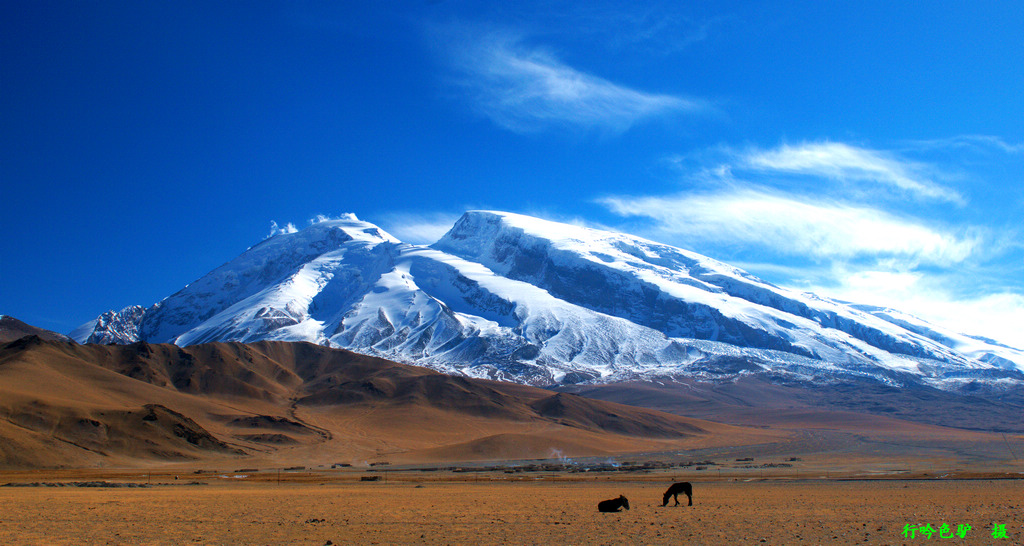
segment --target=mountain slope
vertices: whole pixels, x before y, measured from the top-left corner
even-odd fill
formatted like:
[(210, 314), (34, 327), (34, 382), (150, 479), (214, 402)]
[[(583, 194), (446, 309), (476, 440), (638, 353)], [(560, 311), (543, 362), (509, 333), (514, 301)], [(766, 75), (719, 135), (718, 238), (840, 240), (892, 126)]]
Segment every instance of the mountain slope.
[(1003, 388), (1024, 382), (1024, 351), (951, 333), (891, 310), (860, 307), (776, 287), (742, 271), (698, 254), (631, 236), (545, 221), (508, 213), (477, 211), (466, 213), (442, 239), (430, 247), (408, 245), (352, 215), (316, 223), (303, 230), (268, 239), (140, 314), (136, 307), (101, 317), (75, 332), (75, 339), (172, 343), (184, 346), (214, 341), (290, 340), (311, 342), (426, 366), (445, 372), (543, 385), (669, 378), (728, 380), (754, 373), (807, 384), (863, 379), (894, 386), (920, 383), (948, 390)]
[(43, 339), (50, 340), (70, 341), (71, 339), (67, 336), (27, 324), (13, 317), (0, 315), (0, 343), (3, 343), (16, 340), (29, 335), (36, 335)]
[[(495, 273), (541, 287), (562, 300), (654, 328), (671, 337), (720, 341), (736, 346), (777, 350), (838, 363), (853, 362), (863, 357), (893, 369), (913, 368), (913, 359), (924, 358), (956, 367), (978, 368), (975, 358), (957, 351), (957, 345), (968, 344), (965, 336), (937, 335), (938, 330), (918, 320), (918, 327), (909, 327), (907, 320), (894, 319), (890, 310), (853, 306), (776, 287), (740, 270), (695, 253), (635, 237), (541, 220), (516, 214), (481, 211), (466, 213), (434, 247), (485, 265)], [(975, 339), (974, 350), (1021, 360), (1024, 353)], [(1024, 370), (1024, 363), (1009, 367)]]

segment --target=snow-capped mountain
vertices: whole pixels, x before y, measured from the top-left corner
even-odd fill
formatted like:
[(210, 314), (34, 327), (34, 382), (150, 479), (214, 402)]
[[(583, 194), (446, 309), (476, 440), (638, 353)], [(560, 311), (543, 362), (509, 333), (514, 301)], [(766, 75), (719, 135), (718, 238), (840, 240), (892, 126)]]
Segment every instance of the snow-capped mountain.
[(664, 377), (725, 378), (747, 373), (764, 373), (792, 380), (829, 381), (844, 377), (868, 378), (891, 384), (919, 382), (954, 390), (966, 384), (1007, 385), (1024, 381), (1024, 351), (948, 332), (893, 310), (856, 306), (776, 287), (740, 270), (692, 252), (623, 234), (557, 223), (511, 213), (477, 211), (466, 213), (440, 241), (428, 247), (407, 244), (353, 215), (318, 222), (303, 230), (271, 237), (154, 306), (107, 313), (71, 333), (78, 342), (168, 342), (185, 345), (214, 341), (308, 341), (435, 368), (445, 372), (538, 384), (595, 382)]

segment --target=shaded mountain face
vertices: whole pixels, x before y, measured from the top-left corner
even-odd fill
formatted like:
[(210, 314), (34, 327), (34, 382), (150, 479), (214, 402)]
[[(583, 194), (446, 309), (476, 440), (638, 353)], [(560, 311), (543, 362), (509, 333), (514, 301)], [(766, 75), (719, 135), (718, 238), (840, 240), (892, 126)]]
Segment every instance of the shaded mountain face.
[(1024, 351), (949, 332), (893, 310), (855, 306), (773, 286), (743, 271), (692, 252), (619, 233), (596, 230), (507, 213), (479, 211), (466, 213), (441, 240), (429, 247), (404, 244), (377, 227), (351, 216), (316, 223), (301, 231), (271, 237), (154, 306), (107, 313), (72, 333), (80, 341), (173, 343), (182, 346), (215, 341), (306, 341), (425, 366), (448, 373), (541, 385), (610, 382), (659, 378), (728, 379), (752, 374), (809, 384), (862, 379), (892, 386), (923, 384), (946, 390), (1001, 389), (1024, 382)]

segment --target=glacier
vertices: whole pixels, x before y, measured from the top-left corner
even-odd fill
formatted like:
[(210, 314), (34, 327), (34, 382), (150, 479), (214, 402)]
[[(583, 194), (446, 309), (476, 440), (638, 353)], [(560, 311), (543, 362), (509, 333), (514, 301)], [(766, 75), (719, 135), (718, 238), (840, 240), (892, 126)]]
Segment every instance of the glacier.
[(898, 386), (916, 382), (952, 391), (980, 383), (1005, 388), (1024, 383), (1024, 351), (949, 331), (896, 310), (855, 305), (775, 286), (739, 269), (696, 253), (634, 236), (497, 211), (469, 211), (440, 240), (429, 246), (407, 244), (352, 214), (317, 221), (304, 229), (272, 236), (155, 305), (108, 312), (71, 332), (77, 342), (126, 343), (140, 341), (189, 345), (215, 341), (305, 341), (433, 368), (442, 372), (540, 385), (682, 378), (725, 380), (753, 372), (809, 383), (861, 378)]

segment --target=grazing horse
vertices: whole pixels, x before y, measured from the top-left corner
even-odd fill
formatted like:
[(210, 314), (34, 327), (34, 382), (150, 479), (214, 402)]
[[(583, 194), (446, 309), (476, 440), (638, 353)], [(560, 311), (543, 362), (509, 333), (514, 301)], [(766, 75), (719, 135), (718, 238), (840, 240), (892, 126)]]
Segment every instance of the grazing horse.
[(663, 506), (667, 506), (667, 505), (671, 496), (675, 498), (675, 506), (679, 506), (678, 494), (685, 493), (689, 500), (688, 506), (692, 506), (692, 488), (690, 482), (679, 482), (671, 485), (668, 490), (664, 493), (663, 500)]
[(629, 509), (629, 503), (625, 496), (620, 495), (618, 498), (599, 502), (598, 509), (601, 512), (619, 512), (621, 508)]

